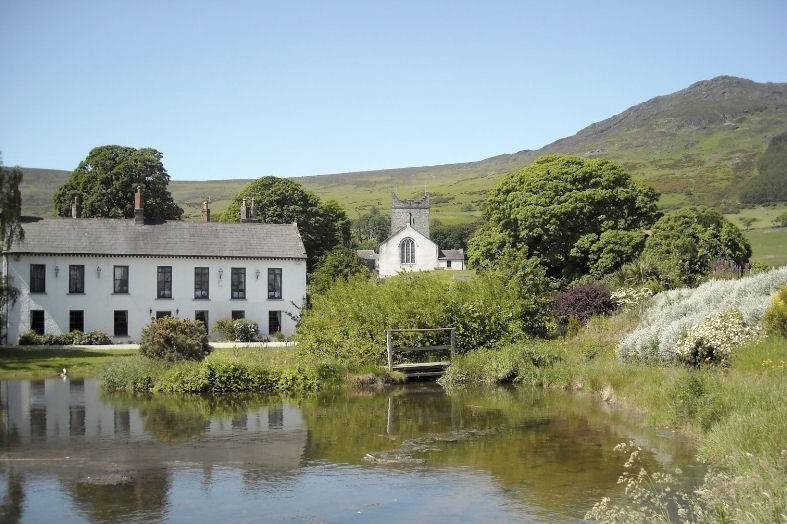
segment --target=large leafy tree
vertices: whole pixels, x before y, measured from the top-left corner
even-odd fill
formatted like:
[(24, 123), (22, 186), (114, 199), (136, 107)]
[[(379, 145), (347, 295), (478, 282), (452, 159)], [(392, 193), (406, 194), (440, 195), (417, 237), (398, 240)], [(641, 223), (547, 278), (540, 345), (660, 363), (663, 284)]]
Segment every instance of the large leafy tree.
[(162, 155), (159, 151), (149, 148), (137, 149), (123, 146), (109, 145), (94, 148), (72, 173), (68, 181), (55, 192), (54, 199), (55, 213), (59, 216), (66, 216), (70, 214), (72, 201), (76, 195), (80, 195), (82, 202), (82, 216), (88, 218), (96, 217), (111, 218), (134, 218), (134, 196), (137, 186), (142, 185), (144, 189), (145, 201), (145, 217), (153, 221), (182, 219), (183, 211), (174, 201), (168, 189), (168, 185), (170, 178), (162, 162)]
[[(19, 168), (8, 168), (3, 166), (0, 157), (0, 246), (4, 249), (8, 249), (14, 240), (24, 238), (24, 233), (21, 223), (21, 195), (20, 186), (23, 174)], [(18, 291), (11, 283), (7, 275), (0, 273), (0, 339), (5, 339), (5, 312), (8, 305), (12, 305), (18, 297)]]
[(336, 247), (326, 254), (319, 262), (315, 270), (312, 274), (309, 284), (309, 292), (320, 294), (328, 290), (337, 280), (347, 280), (356, 275), (369, 275), (369, 270), (353, 250), (345, 246), (341, 245)]
[(724, 261), (742, 267), (748, 262), (752, 252), (750, 244), (738, 227), (712, 208), (691, 206), (667, 213), (655, 223), (645, 245), (642, 258), (651, 261), (655, 261), (659, 280), (668, 287), (683, 285), (695, 285), (705, 276), (710, 273), (715, 262)]
[(436, 219), (431, 221), (430, 230), (431, 239), (440, 249), (467, 249), (469, 240), (475, 231), (479, 226), (479, 222), (475, 222), (456, 224), (445, 224)]
[(353, 221), (351, 229), (353, 242), (358, 247), (364, 249), (374, 249), (390, 235), (390, 216), (383, 214), (377, 206), (372, 206), (368, 212), (361, 213), (357, 219)]
[(499, 266), (501, 260), (512, 255), (522, 259), (535, 258), (544, 269), (548, 278), (557, 283), (565, 285), (591, 273), (597, 274), (611, 271), (638, 256), (644, 237), (639, 231), (652, 225), (658, 217), (657, 202), (658, 194), (654, 189), (634, 182), (622, 166), (603, 159), (588, 159), (576, 156), (543, 156), (526, 168), (508, 175), (488, 195), (484, 208), (485, 223), (470, 240), (468, 248), (469, 263), (478, 267)]
[(268, 223), (290, 223), (297, 222), (307, 253), (307, 265), (310, 272), (323, 255), (338, 245), (348, 245), (350, 240), (350, 222), (344, 210), (334, 201), (323, 202), (315, 195), (303, 189), (301, 185), (289, 179), (266, 176), (250, 182), (236, 195), (221, 218), (226, 221), (240, 221), (240, 203), (246, 198), (248, 206), (254, 198), (257, 220)]

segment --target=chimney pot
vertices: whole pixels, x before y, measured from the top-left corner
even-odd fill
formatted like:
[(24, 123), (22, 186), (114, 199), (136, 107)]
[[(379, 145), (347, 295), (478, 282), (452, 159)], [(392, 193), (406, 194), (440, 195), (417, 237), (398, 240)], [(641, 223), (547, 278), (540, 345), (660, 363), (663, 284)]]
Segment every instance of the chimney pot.
[(81, 213), (81, 199), (80, 195), (75, 195), (72, 204), (71, 214), (72, 218), (79, 218)]
[(134, 218), (135, 224), (144, 224), (144, 213), (143, 202), (142, 189), (141, 185), (138, 185), (135, 195), (135, 201)]

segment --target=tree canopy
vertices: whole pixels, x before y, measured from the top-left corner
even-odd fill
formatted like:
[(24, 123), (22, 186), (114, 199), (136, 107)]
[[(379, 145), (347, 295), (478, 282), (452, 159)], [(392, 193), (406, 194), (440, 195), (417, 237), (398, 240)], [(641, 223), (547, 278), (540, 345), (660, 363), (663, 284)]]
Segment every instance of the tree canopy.
[(759, 203), (787, 201), (787, 132), (773, 137), (765, 151), (758, 161), (757, 174), (748, 181), (741, 192), (741, 201), (747, 203)]
[(431, 239), (440, 249), (462, 249), (467, 250), (469, 240), (475, 231), (479, 226), (479, 222), (475, 222), (456, 224), (445, 224), (436, 219), (431, 221), (430, 232)]
[(650, 226), (658, 217), (657, 203), (658, 193), (652, 188), (636, 183), (621, 165), (602, 159), (588, 159), (575, 156), (554, 155), (541, 157), (528, 167), (508, 175), (489, 193), (484, 208), (485, 223), (478, 229), (469, 242), (468, 259), (471, 265), (478, 267), (499, 266), (504, 254), (522, 259), (535, 258), (545, 270), (547, 277), (561, 284), (567, 284), (587, 274), (599, 274), (609, 272), (638, 256), (644, 242), (644, 235), (641, 230)]
[(339, 279), (347, 280), (352, 277), (358, 275), (369, 275), (369, 271), (367, 267), (352, 249), (340, 245), (336, 247), (329, 252), (320, 260), (311, 276), (309, 287), (310, 292), (320, 294), (326, 291)]
[(289, 179), (266, 176), (250, 182), (236, 195), (223, 215), (221, 220), (233, 222), (240, 221), (240, 205), (245, 198), (249, 204), (253, 198), (258, 220), (268, 223), (297, 223), (307, 254), (307, 265), (310, 272), (323, 255), (336, 246), (350, 244), (350, 222), (346, 214), (339, 204), (334, 201), (323, 202), (314, 194), (305, 190), (301, 185)]
[(17, 168), (10, 168), (3, 166), (0, 160), (0, 240), (4, 249), (9, 248), (15, 239), (20, 239), (24, 237), (24, 233), (21, 223), (21, 192), (20, 187), (23, 176), (21, 169)]
[(357, 219), (352, 222), (352, 238), (355, 245), (362, 249), (376, 249), (379, 244), (389, 237), (390, 231), (390, 216), (382, 213), (376, 206), (372, 206), (368, 212), (361, 213)]
[(669, 287), (683, 285), (694, 286), (705, 276), (711, 272), (713, 264), (718, 261), (731, 262), (741, 267), (748, 262), (752, 252), (751, 247), (740, 229), (714, 209), (703, 207), (691, 206), (667, 213), (656, 222), (646, 242), (642, 255), (647, 260), (658, 261), (659, 280)]
[(162, 155), (159, 151), (149, 148), (138, 149), (115, 145), (95, 147), (72, 173), (68, 181), (56, 191), (53, 198), (56, 216), (69, 216), (74, 196), (81, 195), (81, 216), (87, 218), (99, 217), (104, 218), (134, 218), (134, 196), (137, 186), (142, 185), (144, 189), (145, 200), (144, 205), (146, 218), (154, 221), (167, 220), (176, 220), (182, 218), (183, 211), (174, 201), (168, 189), (168, 185), (170, 178), (162, 163)]

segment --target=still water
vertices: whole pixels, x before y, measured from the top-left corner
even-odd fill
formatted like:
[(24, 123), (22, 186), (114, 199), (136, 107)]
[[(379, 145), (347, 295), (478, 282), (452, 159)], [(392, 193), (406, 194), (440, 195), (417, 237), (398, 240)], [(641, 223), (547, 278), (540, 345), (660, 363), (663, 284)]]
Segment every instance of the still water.
[(702, 475), (688, 444), (668, 434), (644, 429), (639, 421), (591, 400), (567, 394), (501, 388), (451, 394), (434, 385), (403, 387), (381, 392), (341, 392), (298, 398), (260, 397), (214, 399), (198, 398), (135, 398), (103, 394), (95, 379), (73, 380), (0, 380), (0, 519), (12, 522), (344, 522), (558, 522), (579, 520), (596, 499), (621, 493), (616, 481), (626, 458), (612, 451), (615, 443), (634, 439), (643, 449), (648, 468), (670, 470), (680, 466), (692, 479)]

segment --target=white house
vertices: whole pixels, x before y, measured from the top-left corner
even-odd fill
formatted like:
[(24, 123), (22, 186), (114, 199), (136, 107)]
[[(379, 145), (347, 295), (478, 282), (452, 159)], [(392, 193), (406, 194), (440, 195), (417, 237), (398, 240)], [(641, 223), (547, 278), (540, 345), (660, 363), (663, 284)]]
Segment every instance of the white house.
[(429, 224), (429, 212), (430, 208), (429, 195), (427, 192), (422, 199), (417, 201), (399, 199), (396, 194), (392, 194), (391, 225), (391, 236), (381, 243), (377, 253), (370, 250), (361, 250), (357, 253), (367, 264), (376, 268), (380, 276), (390, 276), (406, 271), (429, 271), (437, 269), (460, 270), (465, 268), (465, 255), (463, 249), (449, 250), (442, 250), (430, 239)]
[[(166, 315), (201, 320), (208, 326), (223, 318), (247, 318), (257, 322), (263, 334), (294, 333), (295, 319), (306, 295), (306, 253), (296, 224), (265, 224), (255, 222), (249, 208), (242, 206), (243, 223), (212, 223), (206, 202), (203, 207), (203, 222), (176, 221), (153, 223), (145, 222), (141, 195), (137, 192), (134, 219), (91, 219), (73, 218), (37, 219), (23, 223), (25, 240), (15, 242), (2, 256), (3, 271), (20, 292), (18, 300), (8, 308), (6, 319), (7, 343), (16, 343), (21, 333), (31, 329), (39, 333), (63, 333), (76, 329), (83, 331), (102, 330), (118, 342), (138, 342), (142, 329), (153, 319)], [(78, 217), (78, 202), (74, 203), (73, 215)]]

